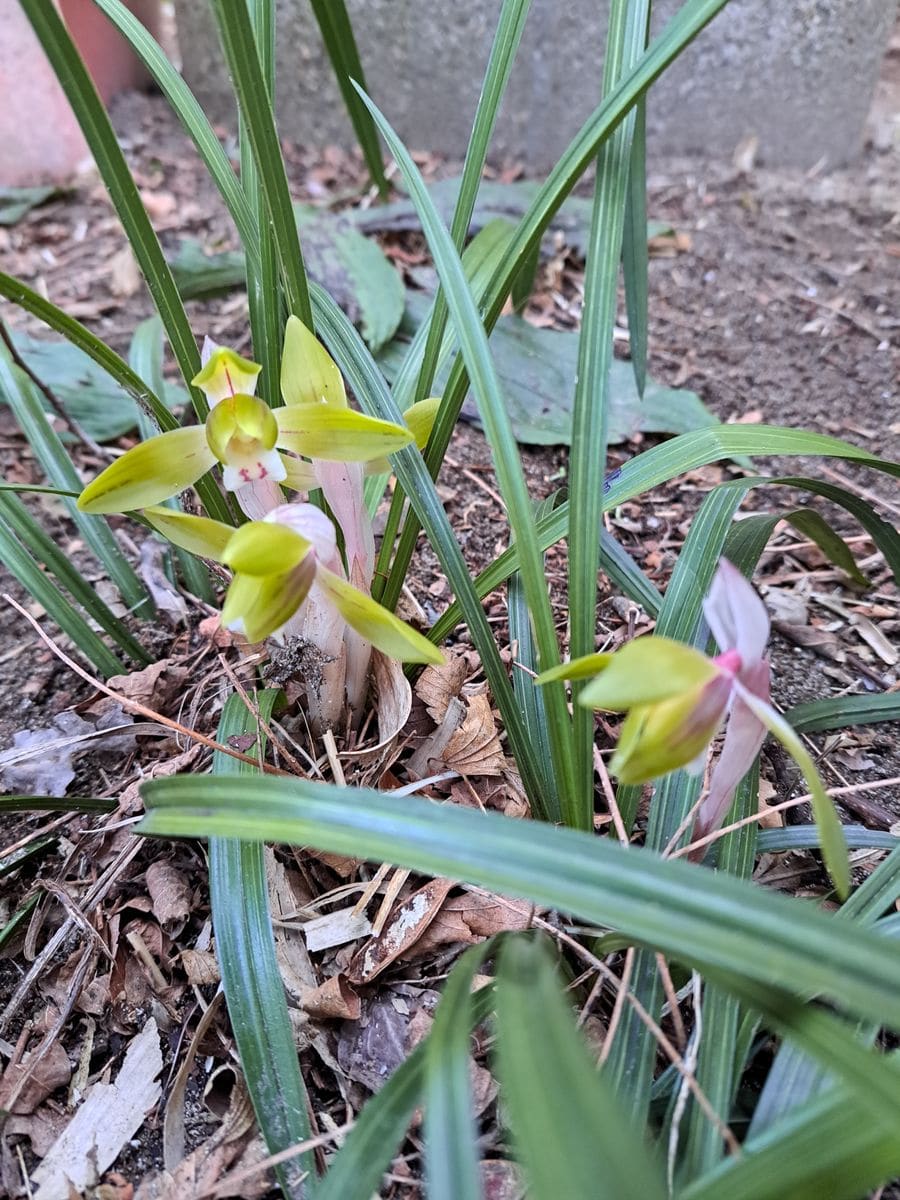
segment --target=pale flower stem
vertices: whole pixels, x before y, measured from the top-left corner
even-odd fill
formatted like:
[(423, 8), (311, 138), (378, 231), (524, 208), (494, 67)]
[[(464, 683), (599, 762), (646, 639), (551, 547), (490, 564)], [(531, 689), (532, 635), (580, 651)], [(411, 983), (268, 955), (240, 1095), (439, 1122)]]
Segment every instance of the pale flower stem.
[(309, 671), (306, 681), (309, 716), (312, 728), (317, 733), (340, 726), (344, 705), (346, 658), (344, 643), (345, 622), (325, 596), (317, 584), (313, 583), (303, 610), (303, 622), (300, 636), (318, 650), (321, 657), (319, 675)]

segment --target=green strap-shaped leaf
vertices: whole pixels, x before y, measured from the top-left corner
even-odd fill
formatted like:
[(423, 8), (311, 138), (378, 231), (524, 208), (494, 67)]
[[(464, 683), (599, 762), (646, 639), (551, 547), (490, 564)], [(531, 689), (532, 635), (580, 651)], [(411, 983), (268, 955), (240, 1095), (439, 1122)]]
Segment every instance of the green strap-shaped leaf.
[[(527, 735), (505, 666), (500, 657), (493, 631), (486, 618), (444, 507), (420, 453), (411, 445), (393, 457), (393, 468), (417, 512), (454, 594), (458, 599), (498, 708), (528, 795), (536, 812), (540, 811), (540, 788), (541, 770), (536, 761), (536, 751)], [(349, 384), (365, 411), (390, 421), (402, 421), (402, 416), (378, 368), (354, 327), (326, 293), (314, 285), (312, 291), (319, 326), (324, 339), (341, 362)]]
[[(307, 1099), (298, 1064), (298, 1055), (275, 953), (263, 845), (221, 838), (209, 839), (210, 898), (217, 953), (227, 1005), (243, 1071), (258, 1123), (272, 1155), (310, 1138)], [(241, 697), (232, 694), (225, 705), (216, 737), (226, 745), (231, 737), (256, 733), (260, 755), (264, 752), (264, 737), (253, 714), (249, 712)], [(308, 1152), (274, 1168), (285, 1197), (299, 1199), (313, 1191), (304, 1182), (304, 1176), (315, 1172), (314, 1157)], [(216, 751), (210, 783), (221, 786), (249, 784), (253, 778), (253, 767)], [(270, 690), (256, 694), (262, 720), (269, 720), (278, 692)]]
[(90, 585), (72, 563), (13, 494), (0, 493), (0, 515), (32, 555), (36, 557), (100, 627), (110, 636), (123, 651), (138, 662), (150, 663), (151, 657), (131, 634), (123, 622), (108, 608), (94, 587)]
[[(0, 391), (6, 398), (21, 428), (50, 483), (60, 488), (79, 490), (81, 480), (61, 440), (46, 417), (35, 386), (29, 378), (14, 369), (4, 352), (0, 350)], [(68, 499), (63, 504), (85, 540), (118, 588), (126, 604), (142, 616), (150, 616), (155, 610), (149, 593), (124, 555), (111, 530), (103, 524), (90, 520)]]
[[(461, 254), (473, 215), (492, 133), (531, 5), (531, 0), (504, 0), (482, 86), (450, 227), (453, 243)], [(429, 319), (419, 328), (393, 387), (400, 408), (406, 408), (409, 402), (425, 398), (431, 392), (437, 368), (448, 342), (446, 331), (448, 312), (445, 294), (440, 286)], [(386, 573), (403, 510), (403, 494), (394, 494), (376, 576), (380, 585), (379, 573), (385, 575), (387, 582), (382, 598), (389, 608), (396, 605), (416, 540), (408, 534), (403, 546), (398, 549), (399, 569)], [(432, 478), (436, 477), (459, 412), (446, 405), (433, 438), (434, 450), (426, 459)], [(488, 240), (499, 257), (490, 260), (490, 270), (481, 287), (472, 278), (472, 291), (480, 299), (509, 240), (509, 228), (495, 226), (488, 234), (483, 229), (468, 249), (474, 253), (474, 243), (479, 243), (478, 254)]]
[[(568, 535), (568, 594), (571, 658), (592, 653), (596, 640), (596, 614), (600, 544), (597, 534), (602, 511), (607, 454), (609, 388), (617, 305), (618, 274), (630, 174), (634, 114), (628, 116), (599, 150), (585, 269), (583, 318), (579, 337), (569, 469), (571, 478)], [(608, 95), (624, 73), (631, 69), (644, 51), (650, 0), (612, 0), (603, 71), (603, 92)], [(581, 827), (591, 827), (594, 803), (594, 749), (595, 723), (592, 713), (577, 705), (581, 684), (573, 683), (573, 747), (575, 758), (575, 782)]]
[(252, 148), (260, 188), (264, 195), (282, 279), (290, 310), (311, 329), (313, 325), (306, 274), (271, 102), (259, 56), (247, 50), (256, 44), (252, 21), (246, 4), (223, 0), (210, 0), (233, 85), (244, 130)]
[(97, 671), (104, 677), (122, 673), (122, 664), (92, 628), (80, 611), (76, 609), (16, 537), (0, 513), (0, 561), (68, 636)]
[[(159, 242), (150, 222), (104, 106), (55, 6), (39, 0), (21, 0), (22, 6), (35, 31), (76, 116), (164, 325), (171, 347), (187, 386), (199, 369), (200, 363), (195, 341), (175, 283)], [(205, 417), (207, 408), (203, 395), (193, 389), (191, 394), (198, 417)]]
[(900, 720), (900, 692), (874, 694), (848, 695), (805, 703), (787, 710), (785, 717), (799, 734)]
[(742, 881), (632, 846), (626, 848), (593, 835), (354, 788), (343, 789), (296, 779), (186, 777), (150, 781), (141, 788), (149, 809), (140, 832), (164, 836), (209, 835), (285, 841), (395, 863), (415, 870), (465, 880), (581, 916), (688, 962), (703, 962), (801, 995), (824, 995), (854, 1014), (900, 1029), (900, 956), (886, 952), (886, 940), (863, 928), (842, 937), (842, 925), (824, 913)]
[[(520, 572), (534, 629), (540, 667), (547, 670), (560, 662), (555, 627), (540, 549), (536, 537), (527, 485), (481, 319), (468, 286), (460, 258), (411, 157), (382, 114), (368, 98), (364, 98), (399, 167), (419, 216), (441, 280), (467, 366), (492, 455), (499, 485), (507, 510), (511, 531), (519, 550)], [(573, 765), (571, 723), (562, 686), (551, 683), (545, 695), (554, 768), (560, 782), (560, 794), (563, 817), (568, 824), (586, 827), (591, 823), (577, 798)]]
[(459, 959), (446, 983), (427, 1044), (424, 1087), (427, 1194), (430, 1200), (482, 1200), (479, 1173), (478, 1133), (474, 1117), (470, 1050), (473, 1002), (472, 988), (474, 978), (491, 945), (487, 942), (471, 948)]
[(620, 1200), (631, 1195), (646, 1200), (662, 1200), (668, 1193), (640, 1127), (632, 1124), (601, 1070), (596, 1069), (591, 1051), (576, 1027), (571, 1007), (543, 943), (516, 936), (503, 942), (497, 976), (497, 1054), (502, 1100), (533, 1200)]
[[(891, 475), (900, 475), (900, 465), (875, 457), (845, 441), (808, 431), (769, 426), (722, 425), (681, 435), (640, 454), (628, 462), (609, 483), (604, 506), (605, 512), (677, 476), (707, 464), (737, 455), (822, 455), (848, 459)], [(512, 545), (475, 579), (479, 595), (483, 596), (504, 582), (518, 566), (518, 550)], [(569, 505), (567, 500), (537, 524), (537, 533), (541, 549), (547, 549), (566, 535)], [(756, 482), (766, 484), (786, 483), (844, 503), (837, 493), (841, 490), (804, 478), (787, 477), (783, 480), (761, 476)], [(442, 641), (460, 620), (459, 610), (451, 605), (431, 630), (433, 640)], [(889, 527), (866, 505), (869, 532), (891, 551)], [(863, 522), (863, 510), (853, 506), (850, 510)], [(734, 481), (739, 486), (746, 481)]]
[[(565, 199), (593, 160), (600, 146), (613, 132), (654, 81), (702, 29), (724, 6), (727, 0), (686, 0), (658, 38), (584, 124), (537, 193), (509, 244), (483, 302), (485, 328), (490, 333), (500, 315), (514, 281)], [(468, 388), (467, 370), (459, 356), (444, 392), (444, 413), (435, 430), (427, 461), (433, 476), (437, 474)], [(414, 519), (407, 518), (398, 546), (386, 594), (397, 595), (414, 552), (418, 532)]]
[(382, 198), (386, 197), (389, 190), (382, 160), (377, 130), (371, 117), (351, 83), (355, 80), (364, 90), (368, 91), (356, 41), (344, 0), (310, 0), (348, 114), (373, 182)]

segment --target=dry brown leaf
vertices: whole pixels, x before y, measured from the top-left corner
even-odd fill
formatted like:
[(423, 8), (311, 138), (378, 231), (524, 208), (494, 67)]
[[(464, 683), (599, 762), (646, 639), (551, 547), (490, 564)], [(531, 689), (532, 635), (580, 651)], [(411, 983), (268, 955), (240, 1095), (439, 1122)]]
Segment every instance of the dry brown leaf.
[(182, 965), (189, 983), (193, 986), (203, 987), (218, 984), (221, 976), (215, 955), (209, 951), (201, 951), (193, 949), (184, 949), (181, 954)]
[(125, 788), (119, 799), (119, 812), (124, 815), (135, 815), (143, 810), (143, 802), (140, 793), (140, 786), (149, 779), (166, 777), (187, 771), (204, 751), (204, 747), (194, 743), (185, 751), (168, 760), (154, 762), (141, 779)]
[(528, 929), (534, 909), (530, 902), (505, 898), (482, 892), (466, 892), (461, 895), (449, 897), (414, 947), (409, 957), (418, 958), (426, 956), (442, 945), (455, 944), (470, 945), (501, 932)]
[(38, 1160), (44, 1158), (70, 1122), (70, 1115), (64, 1111), (58, 1111), (47, 1104), (28, 1115), (11, 1114), (4, 1123), (4, 1134), (10, 1138), (24, 1136), (30, 1140), (32, 1152)]
[(415, 685), (416, 694), (425, 705), (428, 712), (436, 724), (440, 724), (445, 716), (450, 701), (458, 696), (468, 673), (468, 668), (464, 658), (451, 654), (447, 654), (445, 663), (438, 665), (428, 665), (422, 672)]
[[(53, 1042), (43, 1056), (35, 1063), (34, 1052), (27, 1052), (20, 1062), (8, 1066), (0, 1078), (0, 1109), (7, 1109), (10, 1097), (18, 1091), (18, 1096), (13, 1102), (11, 1110), (14, 1114), (25, 1115), (30, 1114), (57, 1088), (67, 1085), (71, 1076), (71, 1065), (61, 1042)], [(27, 1079), (23, 1087), (22, 1078)]]
[(780, 621), (773, 621), (773, 628), (799, 646), (809, 649), (818, 655), (842, 663), (846, 656), (840, 641), (834, 633), (817, 626), (802, 626)]
[(151, 1018), (130, 1044), (115, 1082), (94, 1084), (65, 1130), (32, 1175), (38, 1187), (33, 1200), (68, 1200), (71, 1187), (81, 1192), (95, 1183), (141, 1126), (145, 1115), (160, 1099), (161, 1089), (158, 1078), (163, 1066), (157, 1023)]
[(450, 891), (455, 885), (453, 881), (438, 879), (431, 881), (407, 897), (392, 913), (381, 934), (365, 943), (355, 955), (348, 968), (348, 978), (355, 984), (368, 983), (415, 945), (424, 932), (435, 918)]
[(184, 928), (191, 911), (191, 889), (182, 874), (171, 863), (164, 860), (157, 860), (148, 867), (146, 874), (146, 882), (152, 905), (152, 911), (166, 934), (171, 938), (176, 938)]
[(305, 994), (302, 1001), (303, 1010), (312, 1018), (323, 1020), (358, 1020), (360, 1016), (360, 998), (350, 985), (344, 973), (338, 973), (327, 980), (317, 988)]
[(164, 712), (167, 706), (173, 699), (181, 697), (188, 674), (187, 668), (168, 659), (162, 659), (139, 671), (111, 677), (108, 681), (109, 687), (119, 694), (130, 700), (158, 712)]
[(443, 754), (444, 764), (450, 769), (454, 769), (465, 775), (502, 775), (506, 764), (489, 699), (486, 694), (481, 693), (469, 698), (467, 715), (447, 744)]

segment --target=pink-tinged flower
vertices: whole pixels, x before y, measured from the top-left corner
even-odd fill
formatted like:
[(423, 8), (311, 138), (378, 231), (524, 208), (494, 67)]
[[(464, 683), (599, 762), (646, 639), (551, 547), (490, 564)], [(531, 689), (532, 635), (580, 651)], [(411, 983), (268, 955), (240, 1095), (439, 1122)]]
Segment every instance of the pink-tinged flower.
[(703, 771), (707, 749), (727, 718), (723, 749), (713, 769), (708, 792), (697, 813), (693, 838), (700, 839), (721, 826), (733, 799), (735, 789), (752, 766), (768, 731), (783, 744), (803, 771), (809, 787), (825, 860), (838, 891), (844, 895), (849, 887), (849, 866), (841, 825), (812, 760), (796, 733), (770, 703), (770, 666), (764, 655), (769, 633), (769, 620), (764, 604), (748, 581), (732, 564), (722, 558), (702, 609), (721, 653), (714, 659), (669, 638), (650, 636), (636, 639), (614, 653), (590, 655), (543, 674), (538, 680), (595, 678), (580, 692), (579, 702), (587, 707), (627, 713), (609, 769), (625, 784), (643, 783), (679, 768)]
[(214, 520), (161, 507), (150, 507), (143, 511), (149, 523), (169, 541), (191, 553), (222, 562), (235, 572), (223, 608), (223, 624), (257, 642), (279, 633), (316, 589), (324, 602), (350, 627), (388, 656), (402, 662), (443, 663), (443, 655), (432, 642), (344, 579), (334, 525), (322, 511), (309, 504), (281, 505), (260, 521), (250, 521), (236, 529)]

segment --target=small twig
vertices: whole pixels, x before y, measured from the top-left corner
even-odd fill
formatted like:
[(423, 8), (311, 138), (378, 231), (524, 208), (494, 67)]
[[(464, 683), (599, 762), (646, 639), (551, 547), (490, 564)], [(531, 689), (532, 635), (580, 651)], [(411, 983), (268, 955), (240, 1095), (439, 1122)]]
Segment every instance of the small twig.
[[(617, 992), (607, 1032), (599, 1059), (599, 1066), (604, 1065), (607, 1060), (612, 1049), (613, 1041), (621, 1020), (629, 990), (629, 986), (635, 957), (635, 951), (633, 947), (629, 947), (626, 952), (621, 977), (621, 986)], [(602, 975), (598, 974), (598, 978), (602, 978)]]
[[(813, 799), (810, 793), (767, 808), (763, 811), (745, 817), (673, 852), (670, 857), (675, 858), (686, 855), (711, 843), (742, 827), (758, 822), (770, 814), (786, 810), (809, 802)], [(835, 799), (850, 794), (894, 786), (900, 783), (900, 776), (882, 780), (871, 781), (845, 787), (827, 789), (827, 794)]]
[(657, 952), (655, 956), (658, 970), (662, 983), (672, 1021), (675, 1028), (675, 1037), (679, 1050), (684, 1054), (687, 1043), (687, 1036), (683, 1020), (680, 1011), (679, 1001), (674, 987), (666, 960), (662, 954)]
[(160, 993), (166, 990), (168, 986), (159, 966), (152, 956), (140, 933), (136, 930), (132, 930), (126, 933), (127, 940), (149, 974), (155, 991)]
[(676, 1099), (670, 1129), (667, 1168), (669, 1193), (674, 1195), (674, 1176), (681, 1122), (688, 1101), (689, 1080), (694, 1078), (698, 1061), (703, 1028), (700, 977), (696, 972), (692, 972), (692, 981), (694, 1024), (690, 1040), (685, 1051), (685, 1067), (689, 1074), (684, 1077)]
[[(68, 938), (74, 926), (72, 918), (68, 916), (32, 963), (27, 973), (19, 983), (0, 1016), (0, 1033), (4, 1030), (20, 1008), (34, 983), (42, 974), (51, 960)], [(86, 913), (102, 900), (119, 875), (137, 854), (142, 845), (141, 839), (134, 838), (124, 846), (118, 855), (85, 896), (80, 906), (82, 913)]]
[[(626, 999), (667, 1057), (687, 1084), (704, 1114), (715, 1127), (733, 1155), (740, 1156), (741, 1149), (736, 1137), (716, 1112), (708, 1098), (668, 1037), (633, 992), (626, 990)], [(534, 922), (553, 936), (566, 943), (581, 957), (592, 964), (594, 968), (603, 974), (617, 991), (623, 988), (622, 980), (604, 963), (576, 940), (542, 919), (536, 917)]]
[(345, 778), (342, 765), (339, 757), (333, 732), (330, 728), (325, 730), (322, 735), (322, 739), (326, 752), (326, 756), (332, 771), (335, 782), (342, 787), (346, 786)]
[(64, 405), (49, 386), (45, 384), (24, 359), (18, 350), (5, 322), (0, 319), (0, 337), (5, 345), (14, 363), (42, 393), (56, 414), (69, 428), (73, 434), (93, 453), (101, 457), (112, 457), (110, 451), (102, 447), (85, 431), (76, 418), (67, 412)]
[(593, 749), (594, 765), (599, 776), (604, 794), (619, 842), (624, 846), (629, 846), (629, 839), (611, 782), (607, 768), (599, 749), (595, 744)]

